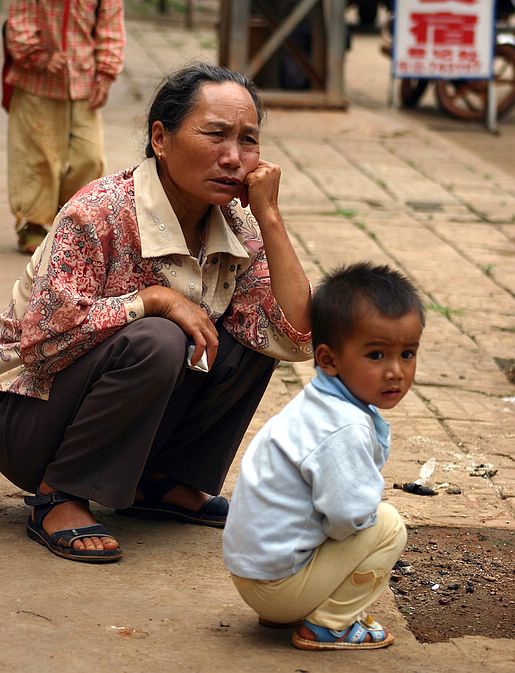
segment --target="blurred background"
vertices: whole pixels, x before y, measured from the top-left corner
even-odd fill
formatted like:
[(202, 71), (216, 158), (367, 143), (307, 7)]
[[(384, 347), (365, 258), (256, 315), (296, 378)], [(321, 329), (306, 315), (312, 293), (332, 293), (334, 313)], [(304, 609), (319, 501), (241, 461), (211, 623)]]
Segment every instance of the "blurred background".
[[(499, 119), (497, 136), (487, 132), (485, 125), (485, 115), (477, 112), (485, 107), (485, 87), (468, 87), (464, 93), (455, 82), (449, 82), (444, 93), (451, 110), (457, 107), (458, 116), (444, 109), (433, 82), (426, 86), (417, 81), (394, 83), (398, 90), (407, 89), (408, 95), (398, 110), (391, 107), (392, 83), (390, 77), (391, 62), (384, 45), (391, 37), (389, 30), (393, 0), (311, 1), (312, 8), (262, 63), (255, 63), (259, 51), (291, 13), (306, 6), (308, 0), (124, 0), (127, 21), (148, 22), (156, 34), (155, 52), (159, 53), (157, 45), (176, 44), (183, 35), (185, 60), (198, 56), (238, 69), (253, 65), (259, 68), (251, 73), (258, 84), (267, 93), (266, 104), (314, 107), (338, 107), (344, 110), (352, 106), (402, 117), (443, 135), (515, 177), (515, 38), (514, 15), (502, 25), (509, 25), (513, 47), (504, 49), (509, 58), (497, 59), (499, 96), (508, 98), (503, 116)], [(341, 21), (334, 21), (328, 6), (342, 6)], [(497, 0), (496, 7), (514, 10), (514, 0)], [(3, 19), (9, 5), (8, 0), (1, 0)], [(161, 58), (166, 59), (167, 50), (163, 46)], [(159, 62), (162, 69), (167, 67), (166, 62)], [(132, 76), (128, 67), (125, 76)], [(244, 25), (241, 16), (248, 17)]]

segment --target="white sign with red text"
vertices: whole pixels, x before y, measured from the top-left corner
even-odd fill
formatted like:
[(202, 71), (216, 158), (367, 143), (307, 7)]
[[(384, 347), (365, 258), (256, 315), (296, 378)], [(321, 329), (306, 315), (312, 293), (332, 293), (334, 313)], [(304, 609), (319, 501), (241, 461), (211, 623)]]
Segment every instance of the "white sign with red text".
[(393, 76), (399, 78), (408, 78), (488, 79), (493, 76), (494, 22), (494, 0), (396, 0), (395, 7), (393, 66)]

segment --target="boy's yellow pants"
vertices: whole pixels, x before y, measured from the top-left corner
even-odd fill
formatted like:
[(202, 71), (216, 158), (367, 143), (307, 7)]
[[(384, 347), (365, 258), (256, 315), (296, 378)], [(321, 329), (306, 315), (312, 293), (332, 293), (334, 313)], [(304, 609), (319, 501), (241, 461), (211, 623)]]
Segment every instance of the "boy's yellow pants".
[(387, 503), (380, 503), (377, 512), (377, 523), (372, 527), (359, 532), (342, 541), (329, 539), (316, 550), (308, 563), (295, 575), (271, 581), (255, 580), (232, 576), (235, 585), (244, 601), (266, 620), (282, 623), (294, 622), (304, 619), (321, 626), (339, 630), (351, 625), (360, 613), (370, 606), (387, 586), (390, 572), (405, 546), (407, 537), (404, 524), (397, 510)]

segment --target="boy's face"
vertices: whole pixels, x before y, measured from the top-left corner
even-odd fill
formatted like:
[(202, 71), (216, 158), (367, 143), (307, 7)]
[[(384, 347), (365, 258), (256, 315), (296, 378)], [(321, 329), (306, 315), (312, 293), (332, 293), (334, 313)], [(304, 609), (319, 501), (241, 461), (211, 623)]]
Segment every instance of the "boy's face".
[(316, 362), (328, 375), (338, 376), (353, 395), (366, 404), (371, 404), (382, 409), (392, 409), (407, 393), (414, 379), (416, 366), (416, 356), (422, 329), (419, 315), (417, 311), (410, 312), (399, 318), (393, 319), (384, 316), (372, 307), (368, 307), (359, 315), (353, 335), (346, 339), (337, 350), (322, 343), (316, 350)]

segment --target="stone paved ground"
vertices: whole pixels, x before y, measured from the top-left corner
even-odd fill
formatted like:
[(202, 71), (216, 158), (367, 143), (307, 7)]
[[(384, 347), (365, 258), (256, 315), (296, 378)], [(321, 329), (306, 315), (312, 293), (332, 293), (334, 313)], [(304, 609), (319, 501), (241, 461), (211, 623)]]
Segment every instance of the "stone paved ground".
[[(264, 134), (263, 157), (282, 166), (281, 200), (284, 215), (303, 264), (313, 281), (336, 264), (365, 259), (394, 264), (419, 285), (428, 306), (428, 324), (424, 333), (416, 384), (401, 405), (389, 414), (394, 438), (392, 457), (385, 469), (386, 498), (396, 505), (410, 525), (513, 527), (515, 407), (515, 388), (496, 363), (515, 359), (515, 184), (511, 178), (415, 122), (377, 107), (352, 106), (348, 112), (271, 110)], [(23, 673), (54, 671), (138, 671), (223, 672), (364, 671), (376, 666), (388, 671), (512, 671), (513, 641), (470, 637), (425, 646), (415, 640), (388, 594), (377, 606), (376, 614), (394, 628), (398, 642), (393, 648), (368, 655), (332, 653), (312, 655), (290, 649), (288, 633), (263, 631), (236, 594), (221, 564), (220, 531), (122, 520), (100, 507), (97, 512), (123, 542), (126, 553), (122, 562), (106, 569), (59, 561), (27, 539), (22, 532), (26, 515), (19, 490), (4, 480), (0, 484), (0, 575), (3, 597), (0, 613), (0, 671)], [(216, 59), (216, 35), (210, 26), (201, 26), (191, 33), (176, 25), (129, 20), (126, 71), (114, 87), (105, 115), (106, 143), (110, 172), (141, 160), (145, 107), (158, 77), (193, 56)], [(311, 363), (280, 366), (243, 443), (311, 377)], [(5, 159), (0, 164), (0, 297), (4, 306), (13, 281), (26, 261), (15, 252), (7, 201)], [(457, 484), (463, 493), (423, 499), (393, 488), (393, 483), (416, 479), (421, 465), (430, 457), (437, 458), (435, 481)], [(482, 463), (498, 471), (490, 479), (470, 475)], [(0, 155), (5, 157), (6, 114), (0, 114)], [(236, 460), (224, 490), (229, 496), (239, 467)]]

